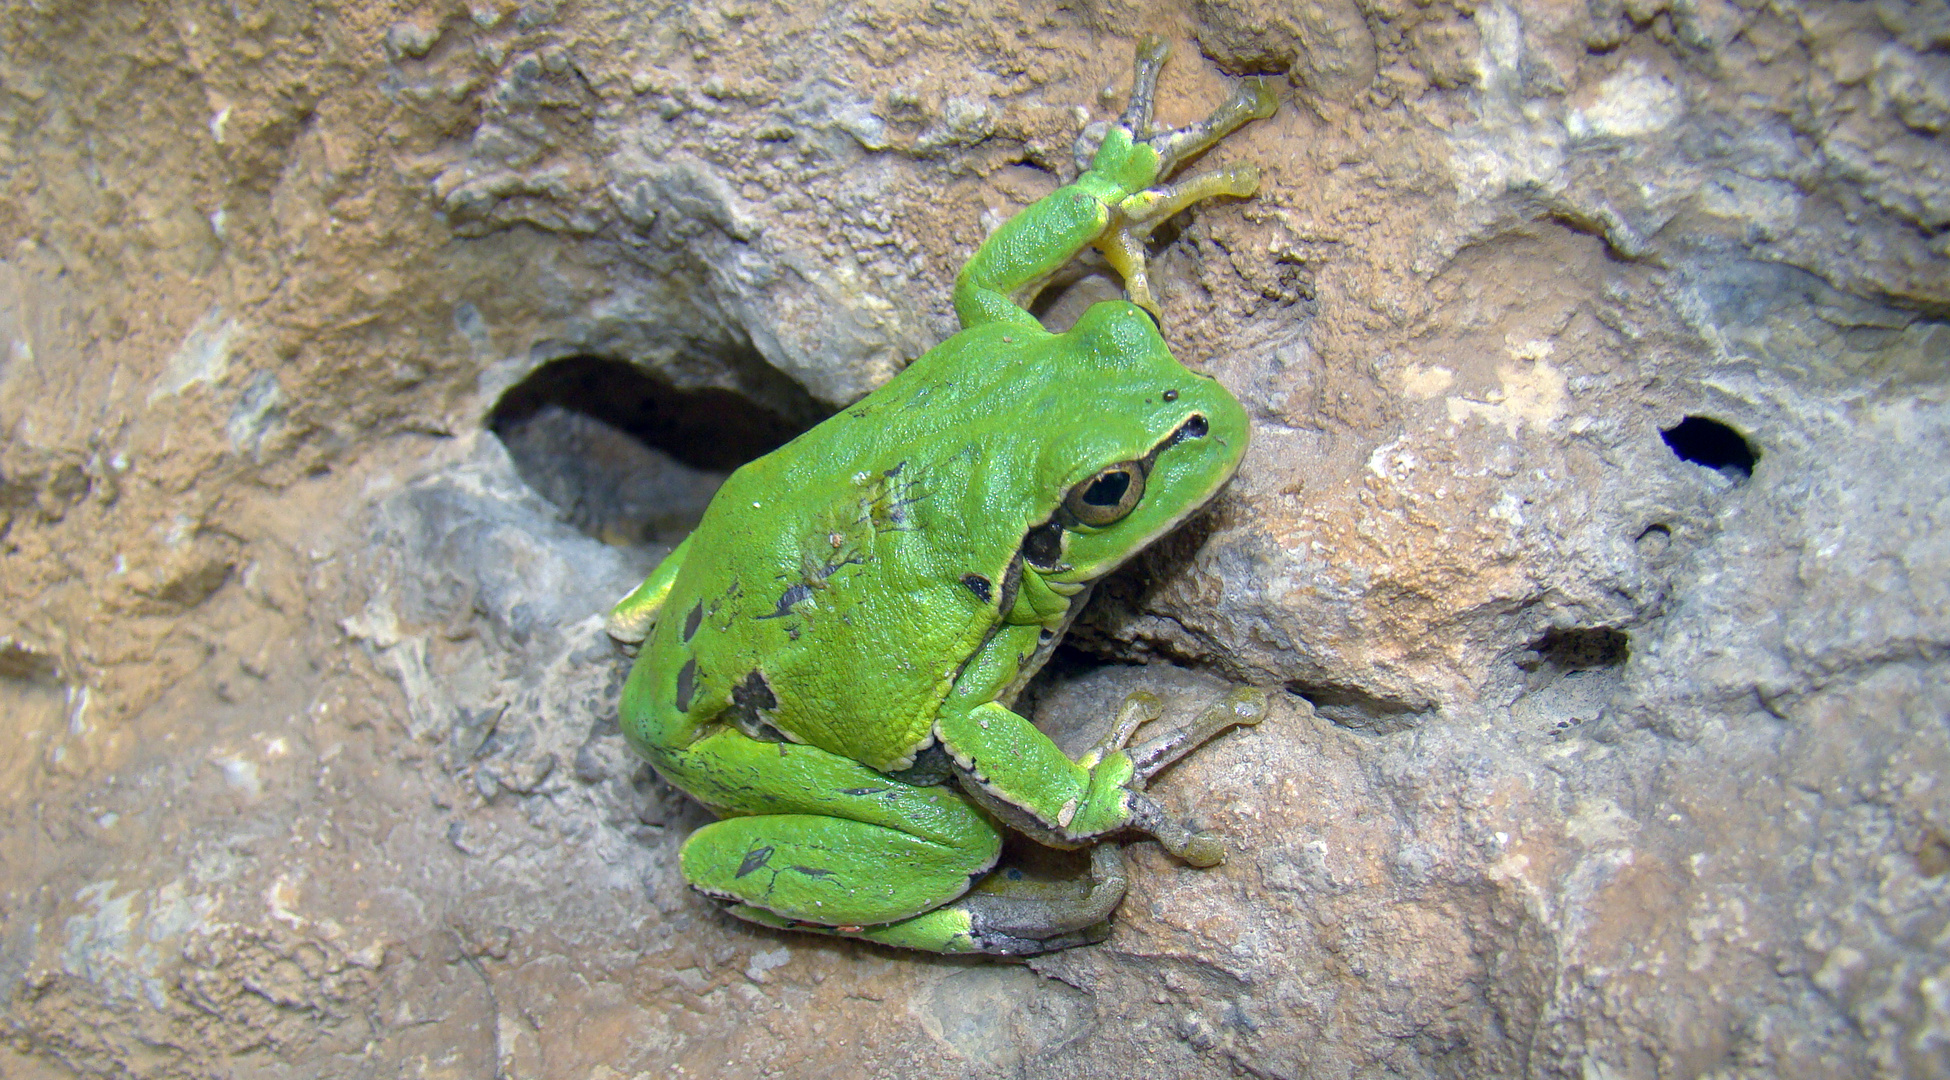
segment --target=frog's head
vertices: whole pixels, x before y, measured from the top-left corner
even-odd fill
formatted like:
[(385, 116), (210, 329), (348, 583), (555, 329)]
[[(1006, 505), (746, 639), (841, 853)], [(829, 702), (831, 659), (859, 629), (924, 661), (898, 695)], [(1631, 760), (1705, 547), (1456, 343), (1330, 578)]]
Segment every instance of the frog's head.
[(1237, 469), (1248, 443), (1250, 424), (1241, 403), (1215, 379), (1189, 371), (1170, 354), (1149, 317), (1131, 304), (1097, 304), (1075, 329), (1098, 340), (1078, 359), (1098, 368), (1092, 384), (1101, 400), (1070, 403), (1090, 414), (1046, 447), (1046, 490), (1058, 500), (1046, 519), (1028, 530), (1023, 547), (1023, 561), (1049, 582), (1082, 583), (1098, 579), (1166, 533), (1213, 498)]

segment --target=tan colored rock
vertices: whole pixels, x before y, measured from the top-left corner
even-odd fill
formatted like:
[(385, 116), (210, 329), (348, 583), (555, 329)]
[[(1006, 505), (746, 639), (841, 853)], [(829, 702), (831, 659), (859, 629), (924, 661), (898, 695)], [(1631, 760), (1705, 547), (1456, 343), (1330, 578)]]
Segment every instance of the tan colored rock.
[[(1950, 572), (1946, 21), (1937, 3), (1572, 2), (996, 5), (650, 6), (473, 1), (416, 8), (37, 4), (0, 11), (0, 1017), (2, 1075), (817, 1076), (1939, 1076), (1950, 1070), (1944, 939), (1950, 872)], [(1112, 939), (1014, 968), (911, 956), (738, 925), (682, 885), (674, 845), (708, 815), (632, 761), (613, 722), (625, 661), (600, 632), (600, 614), (673, 540), (713, 472), (856, 398), (952, 330), (951, 279), (989, 228), (1075, 171), (1075, 139), (1121, 106), (1131, 41), (1152, 30), (1181, 44), (1164, 77), (1163, 120), (1202, 116), (1241, 70), (1286, 75), (1291, 104), (1212, 153), (1263, 166), (1261, 195), (1192, 211), (1153, 263), (1169, 340), (1248, 403), (1256, 444), (1215, 507), (1108, 582), (1034, 697), (1046, 728), (1079, 739), (1134, 687), (1194, 710), (1239, 680), (1286, 692), (1266, 724), (1221, 738), (1160, 778), (1159, 797), (1232, 838), (1231, 862), (1199, 872), (1141, 844)], [(1044, 300), (1057, 320), (1116, 287), (1088, 262)]]

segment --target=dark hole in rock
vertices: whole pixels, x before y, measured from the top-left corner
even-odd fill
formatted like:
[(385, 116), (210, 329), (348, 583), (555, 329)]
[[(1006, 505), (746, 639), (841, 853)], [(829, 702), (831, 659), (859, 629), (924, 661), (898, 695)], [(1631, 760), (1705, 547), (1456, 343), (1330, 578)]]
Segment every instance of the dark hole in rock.
[(1018, 714), (1032, 718), (1067, 752), (1078, 755), (1094, 746), (1093, 736), (1100, 736), (1095, 721), (1114, 714), (1116, 703), (1108, 698), (1076, 715), (1052, 716), (1049, 706), (1076, 684), (1086, 683), (1096, 673), (1112, 668), (1136, 668), (1144, 665), (1104, 656), (1092, 651), (1089, 640), (1072, 635), (1055, 642), (1045, 663), (1024, 686), (1011, 706)]
[(1089, 307), (1098, 302), (1123, 299), (1124, 295), (1119, 278), (1094, 251), (1077, 260), (1049, 280), (1028, 305), (1028, 310), (1052, 333), (1062, 333), (1071, 329)]
[(1739, 432), (1725, 423), (1706, 417), (1688, 415), (1673, 427), (1662, 430), (1662, 439), (1679, 459), (1718, 471), (1736, 481), (1750, 477), (1761, 453)]
[[(506, 446), (522, 479), (560, 510), (564, 519), (585, 533), (613, 544), (674, 543), (697, 524), (712, 495), (733, 469), (784, 444), (807, 427), (734, 391), (717, 388), (683, 389), (625, 362), (592, 356), (574, 356), (547, 363), (503, 395), (490, 414), (487, 425)], [(814, 414), (809, 397), (796, 413)]]
[(1336, 684), (1319, 684), (1291, 681), (1286, 686), (1287, 691), (1308, 701), (1320, 716), (1339, 726), (1367, 734), (1386, 735), (1418, 727), (1430, 707), (1371, 692), (1363, 688)]
[(1621, 666), (1629, 657), (1630, 641), (1628, 633), (1612, 628), (1553, 628), (1529, 645), (1530, 652), (1518, 664), (1526, 670), (1550, 669), (1557, 672), (1582, 671)]
[(59, 665), (53, 657), (7, 638), (0, 638), (0, 678), (45, 685), (53, 685), (59, 682)]
[(1623, 631), (1606, 627), (1551, 628), (1516, 655), (1516, 666), (1523, 673), (1521, 691), (1512, 706), (1512, 719), (1520, 726), (1558, 740), (1568, 736), (1581, 726), (1602, 716), (1621, 679), (1620, 669), (1630, 656), (1630, 637)]

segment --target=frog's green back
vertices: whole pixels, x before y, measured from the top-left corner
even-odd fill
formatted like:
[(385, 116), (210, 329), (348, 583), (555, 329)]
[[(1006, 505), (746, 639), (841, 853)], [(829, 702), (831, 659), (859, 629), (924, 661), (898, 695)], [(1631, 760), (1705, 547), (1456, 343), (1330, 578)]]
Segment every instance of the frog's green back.
[(1245, 418), (1230, 394), (1172, 359), (1148, 318), (1129, 304), (1099, 304), (1068, 335), (993, 325), (965, 331), (924, 356), (884, 387), (773, 453), (740, 468), (721, 489), (699, 527), (636, 673), (654, 672), (653, 685), (633, 686), (624, 719), (639, 743), (680, 743), (725, 711), (882, 770), (903, 768), (930, 736), (932, 722), (958, 671), (1001, 621), (1002, 582), (1030, 527), (1048, 520), (1065, 491), (1106, 464), (1142, 457), (1182, 423), (1188, 411), (1225, 411), (1239, 435), (1222, 472), (1228, 476), (1244, 443)]

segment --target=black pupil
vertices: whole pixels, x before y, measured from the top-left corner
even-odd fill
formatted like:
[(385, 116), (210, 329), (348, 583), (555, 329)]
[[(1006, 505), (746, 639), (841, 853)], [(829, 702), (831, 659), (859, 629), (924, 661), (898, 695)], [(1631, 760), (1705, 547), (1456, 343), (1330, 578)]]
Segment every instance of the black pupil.
[(1130, 485), (1130, 478), (1127, 472), (1120, 470), (1099, 476), (1090, 483), (1083, 494), (1083, 501), (1089, 505), (1103, 507), (1114, 507), (1119, 505)]
[(1208, 433), (1208, 425), (1206, 419), (1201, 415), (1194, 414), (1181, 429), (1182, 438), (1202, 438)]

